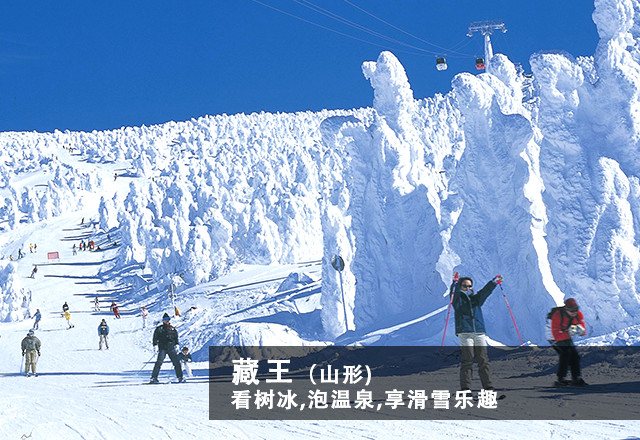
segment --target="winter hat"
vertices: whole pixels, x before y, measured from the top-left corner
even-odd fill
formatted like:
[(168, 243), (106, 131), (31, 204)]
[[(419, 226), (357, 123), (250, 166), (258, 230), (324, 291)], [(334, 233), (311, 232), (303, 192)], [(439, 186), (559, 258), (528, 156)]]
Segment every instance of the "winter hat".
[(170, 319), (170, 317), (166, 312), (163, 316), (163, 321), (169, 321)]
[(573, 298), (567, 298), (564, 303), (566, 308), (570, 311), (575, 311), (579, 310), (579, 307), (575, 299)]
[(30, 336), (34, 335), (34, 331), (35, 330), (31, 329), (28, 331), (28, 335)]

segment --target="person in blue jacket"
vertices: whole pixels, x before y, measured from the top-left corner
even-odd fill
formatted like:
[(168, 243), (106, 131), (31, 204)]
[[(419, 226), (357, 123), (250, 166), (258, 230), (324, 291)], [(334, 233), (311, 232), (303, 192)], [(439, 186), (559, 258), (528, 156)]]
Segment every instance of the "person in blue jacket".
[(474, 356), (478, 364), (479, 375), (481, 380), (483, 389), (493, 391), (494, 387), (491, 378), (491, 373), (487, 351), (484, 321), (481, 307), (492, 292), (502, 281), (502, 276), (496, 276), (475, 294), (473, 290), (473, 280), (469, 277), (463, 277), (457, 280), (457, 271), (452, 286), (452, 304), (455, 315), (455, 330), (460, 342), (461, 350), (460, 385), (462, 391), (471, 390), (472, 369)]
[(39, 309), (37, 309), (35, 315), (34, 314), (35, 321), (33, 327), (33, 329), (38, 329), (39, 327), (39, 323), (41, 319), (41, 314)]
[(99, 350), (102, 350), (102, 346), (103, 342), (105, 343), (107, 351), (109, 349), (108, 340), (109, 328), (107, 324), (105, 319), (103, 319), (98, 327), (98, 333), (100, 338), (99, 345)]

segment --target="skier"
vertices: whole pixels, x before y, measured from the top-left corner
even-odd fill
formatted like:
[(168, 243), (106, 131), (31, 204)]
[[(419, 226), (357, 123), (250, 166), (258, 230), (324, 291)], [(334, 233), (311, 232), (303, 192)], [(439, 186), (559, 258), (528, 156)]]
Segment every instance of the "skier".
[(66, 301), (65, 301), (62, 307), (63, 313), (68, 311), (69, 309), (69, 307)]
[(24, 257), (24, 254), (23, 254), (21, 249), (22, 248), (18, 249), (18, 259), (20, 259)]
[(109, 349), (108, 340), (109, 328), (107, 324), (105, 319), (102, 319), (102, 320), (98, 328), (98, 332), (100, 340), (99, 341), (99, 350), (102, 350), (102, 345), (104, 341), (107, 350)]
[(100, 306), (99, 299), (96, 295), (94, 302), (94, 311), (99, 312), (100, 310)]
[(40, 352), (41, 344), (40, 340), (34, 335), (34, 330), (29, 330), (27, 335), (22, 341), (21, 346), (22, 352), (22, 356), (25, 357), (25, 376), (30, 377), (30, 369), (37, 378), (36, 367), (36, 354), (40, 357)]
[(144, 305), (143, 307), (142, 305), (141, 314), (143, 322), (143, 329), (146, 328), (147, 320), (149, 313)]
[(73, 254), (74, 256), (77, 255), (77, 248), (75, 243), (74, 242), (72, 249)]
[[(572, 333), (577, 333), (581, 336), (586, 335), (586, 327), (583, 314), (579, 310), (579, 306), (574, 298), (567, 298), (564, 303), (564, 307), (558, 307), (552, 310), (551, 321), (551, 331), (553, 338), (553, 346), (559, 355), (559, 362), (557, 374), (556, 386), (570, 385), (583, 386), (587, 385), (581, 376), (580, 357), (572, 340)], [(569, 367), (571, 368), (572, 382), (565, 379)]]
[(33, 253), (33, 244), (30, 244), (30, 253)]
[(36, 274), (38, 270), (37, 265), (34, 265), (34, 266), (31, 273), (30, 278), (34, 279), (35, 278), (35, 274)]
[(73, 328), (74, 328), (74, 326), (71, 321), (71, 316), (68, 310), (64, 310), (66, 311), (61, 315), (64, 316), (67, 321), (68, 327), (68, 329)]
[(175, 350), (175, 346), (178, 345), (178, 334), (175, 328), (170, 325), (170, 317), (166, 312), (163, 316), (163, 323), (155, 329), (153, 336), (153, 346), (158, 346), (158, 356), (151, 377), (150, 383), (156, 384), (159, 383), (158, 378), (159, 371), (166, 356), (169, 356), (174, 366), (177, 378), (179, 382), (184, 382), (182, 370), (178, 356)]
[(34, 314), (35, 321), (33, 327), (33, 329), (38, 329), (39, 327), (39, 323), (41, 318), (41, 314), (39, 309), (37, 309), (35, 315)]
[(488, 390), (494, 390), (491, 378), (491, 374), (488, 356), (484, 323), (481, 307), (492, 292), (502, 281), (502, 276), (498, 275), (486, 284), (481, 290), (474, 294), (472, 278), (464, 277), (457, 280), (457, 271), (451, 288), (452, 294), (452, 304), (455, 315), (455, 330), (460, 342), (462, 358), (460, 369), (460, 385), (462, 391), (469, 391), (471, 387), (472, 370), (473, 362), (475, 356), (483, 389)]
[(119, 312), (118, 307), (115, 302), (112, 302), (111, 306), (110, 307), (111, 311), (113, 312), (115, 317), (118, 319), (120, 319), (120, 315)]
[(189, 351), (188, 347), (184, 346), (178, 356), (183, 369), (186, 373), (188, 377), (192, 377), (192, 374), (190, 364), (192, 361), (192, 357)]

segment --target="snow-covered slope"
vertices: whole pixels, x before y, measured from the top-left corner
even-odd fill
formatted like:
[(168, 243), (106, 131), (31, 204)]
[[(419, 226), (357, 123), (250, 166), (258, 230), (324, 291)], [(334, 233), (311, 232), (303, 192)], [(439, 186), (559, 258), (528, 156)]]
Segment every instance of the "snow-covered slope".
[[(353, 423), (207, 423), (206, 348), (213, 344), (305, 345), (335, 343), (437, 345), (443, 336), (448, 284), (455, 269), (475, 279), (477, 288), (499, 273), (505, 277), (504, 290), (497, 290), (484, 306), (488, 335), (498, 343), (519, 344), (502, 294), (506, 295), (525, 341), (544, 342), (544, 317), (550, 307), (574, 296), (583, 308), (592, 344), (638, 345), (640, 314), (640, 164), (639, 160), (640, 4), (637, 0), (596, 0), (593, 15), (601, 40), (593, 57), (577, 57), (561, 52), (540, 52), (530, 56), (533, 80), (503, 54), (492, 56), (482, 74), (459, 73), (449, 94), (416, 100), (402, 65), (389, 51), (363, 64), (364, 80), (370, 81), (374, 95), (372, 108), (286, 114), (218, 115), (189, 121), (100, 132), (0, 133), (0, 339), (3, 394), (10, 405), (0, 406), (0, 432), (4, 435), (61, 432), (58, 438), (185, 437), (217, 436), (244, 437), (308, 436), (397, 437), (397, 432), (420, 437), (425, 423), (373, 423), (357, 429)], [(170, 291), (183, 315), (177, 319), (182, 343), (191, 346), (198, 373), (184, 406), (181, 391), (136, 387), (149, 373), (149, 330), (140, 328), (139, 307), (147, 305), (154, 321), (173, 306)], [(15, 375), (20, 365), (19, 345), (37, 308), (45, 315), (38, 335), (43, 341), (42, 376), (37, 383)], [(608, 437), (610, 430), (638, 428), (636, 423), (582, 425), (526, 423), (532, 435)], [(460, 423), (428, 426), (438, 435), (496, 434), (498, 426)], [(108, 317), (113, 333), (111, 351), (98, 353), (95, 329), (102, 316)], [(123, 320), (89, 309), (93, 297), (122, 304)], [(70, 301), (76, 328), (67, 331), (58, 311), (63, 301)], [(72, 253), (80, 241), (95, 240), (96, 250)], [(182, 419), (197, 421), (192, 433), (181, 432)], [(331, 264), (340, 256), (345, 269), (338, 273)], [(137, 401), (129, 413), (120, 403)], [(59, 259), (48, 260), (47, 252), (58, 252)], [(457, 344), (451, 330), (446, 342)]]

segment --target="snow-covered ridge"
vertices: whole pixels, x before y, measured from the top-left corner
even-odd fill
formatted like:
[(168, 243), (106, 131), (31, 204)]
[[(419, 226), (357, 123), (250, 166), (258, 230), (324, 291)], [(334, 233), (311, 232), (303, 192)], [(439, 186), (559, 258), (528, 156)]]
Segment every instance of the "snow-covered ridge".
[[(115, 267), (146, 266), (158, 287), (165, 287), (179, 275), (187, 287), (213, 280), (235, 264), (291, 263), (322, 258), (322, 322), (328, 341), (350, 331), (360, 334), (416, 318), (446, 306), (445, 292), (454, 269), (474, 277), (477, 289), (499, 272), (505, 277), (504, 290), (498, 289), (485, 305), (488, 334), (505, 343), (519, 343), (501, 294), (506, 294), (524, 338), (538, 343), (544, 339), (543, 319), (548, 309), (570, 295), (580, 302), (592, 335), (602, 335), (637, 324), (640, 317), (639, 269), (640, 257), (640, 164), (639, 160), (640, 18), (637, 0), (596, 0), (594, 17), (601, 39), (594, 56), (575, 58), (569, 54), (542, 52), (532, 55), (533, 93), (522, 94), (530, 82), (504, 54), (489, 59), (486, 73), (456, 75), (448, 95), (416, 100), (402, 64), (388, 51), (362, 67), (375, 92), (372, 109), (277, 114), (223, 115), (176, 123), (99, 132), (3, 133), (0, 181), (5, 202), (1, 212), (6, 231), (87, 206), (89, 193), (102, 231), (118, 231), (121, 242)], [(442, 337), (443, 317), (438, 313), (427, 320), (419, 335), (407, 334), (401, 342), (411, 342), (421, 337), (432, 343)], [(95, 166), (113, 166), (115, 182), (127, 181), (125, 190), (106, 189), (109, 183), (90, 172)], [(55, 157), (66, 145), (84, 160), (83, 166), (71, 166)], [(43, 188), (30, 185), (29, 174), (46, 168), (54, 177)], [(336, 254), (344, 258), (345, 270), (339, 275), (330, 264)], [(16, 251), (8, 239), (3, 239), (5, 255)]]

